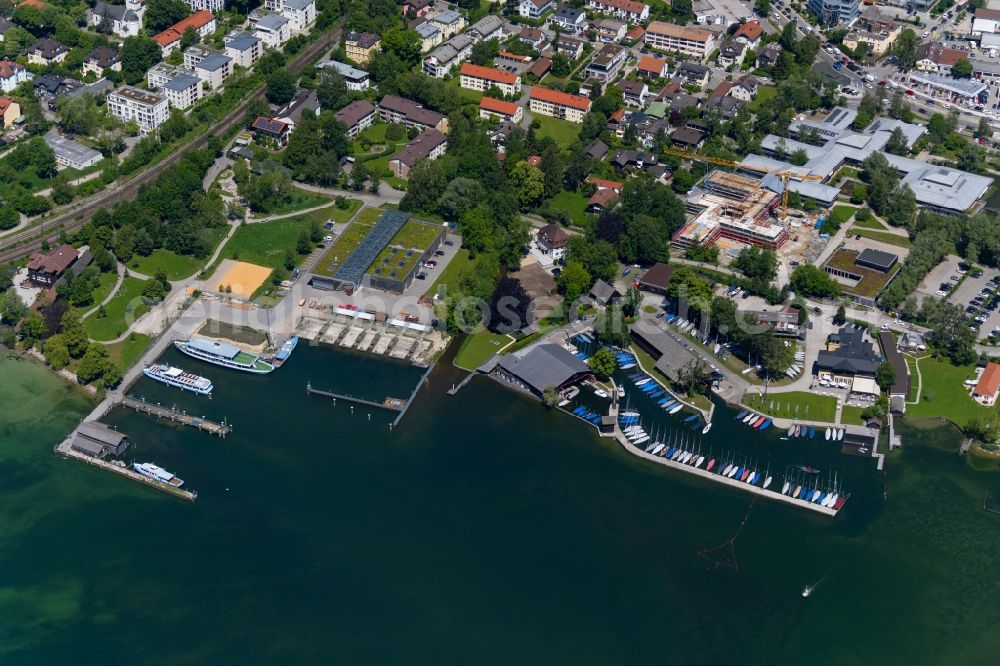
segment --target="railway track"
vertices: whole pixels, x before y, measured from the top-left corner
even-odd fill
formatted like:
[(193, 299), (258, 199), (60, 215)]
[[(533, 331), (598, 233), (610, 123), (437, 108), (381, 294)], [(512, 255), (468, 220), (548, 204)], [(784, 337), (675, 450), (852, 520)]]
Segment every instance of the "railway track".
[[(209, 136), (226, 134), (235, 126), (242, 123), (250, 101), (264, 97), (266, 87), (262, 86), (235, 107), (230, 113), (188, 144), (116, 189), (96, 194), (81, 207), (46, 221), (41, 226), (30, 228), (0, 239), (0, 265), (13, 262), (41, 250), (43, 242), (47, 241), (51, 244), (57, 241), (61, 232), (71, 234), (84, 225), (97, 210), (112, 207), (119, 202), (133, 199), (143, 185), (153, 181), (158, 175), (178, 162), (187, 151), (202, 148), (206, 145)], [(340, 39), (342, 29), (337, 27), (308, 46), (291, 60), (287, 67), (291, 72), (297, 73), (327, 50)]]

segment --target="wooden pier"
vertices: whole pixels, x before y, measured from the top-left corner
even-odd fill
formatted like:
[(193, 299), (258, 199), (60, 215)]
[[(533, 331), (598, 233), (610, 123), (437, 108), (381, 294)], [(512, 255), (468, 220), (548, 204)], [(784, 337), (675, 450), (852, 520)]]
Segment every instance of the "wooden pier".
[(232, 430), (231, 426), (225, 423), (218, 423), (178, 410), (174, 407), (166, 408), (158, 404), (147, 403), (143, 400), (125, 396), (120, 400), (119, 404), (136, 411), (184, 425), (197, 428), (203, 431), (225, 438)]
[(388, 397), (382, 403), (369, 400), (346, 395), (339, 394), (313, 388), (310, 381), (307, 385), (307, 395), (319, 395), (333, 399), (334, 401), (341, 400), (351, 403), (399, 412), (403, 412), (408, 402), (401, 399)]
[(188, 501), (195, 501), (198, 496), (197, 492), (176, 487), (148, 478), (129, 468), (113, 464), (108, 461), (90, 457), (72, 449), (71, 444), (75, 431), (68, 439), (55, 447), (55, 452), (68, 459), (74, 459), (136, 481), (157, 490)]

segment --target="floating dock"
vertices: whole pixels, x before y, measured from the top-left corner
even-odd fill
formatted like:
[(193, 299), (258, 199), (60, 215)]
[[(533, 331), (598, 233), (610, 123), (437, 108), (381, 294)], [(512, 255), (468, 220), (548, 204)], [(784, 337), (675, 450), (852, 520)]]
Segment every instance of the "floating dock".
[(165, 408), (158, 404), (151, 404), (139, 399), (126, 396), (122, 398), (118, 404), (136, 411), (184, 425), (196, 428), (214, 435), (224, 438), (232, 431), (230, 424), (218, 423), (180, 411), (175, 408)]
[(399, 412), (404, 411), (407, 401), (398, 398), (386, 397), (382, 403), (378, 402), (346, 395), (326, 391), (313, 388), (310, 383), (307, 383), (307, 395), (318, 395), (330, 398), (334, 400), (343, 400), (350, 403), (356, 404)]

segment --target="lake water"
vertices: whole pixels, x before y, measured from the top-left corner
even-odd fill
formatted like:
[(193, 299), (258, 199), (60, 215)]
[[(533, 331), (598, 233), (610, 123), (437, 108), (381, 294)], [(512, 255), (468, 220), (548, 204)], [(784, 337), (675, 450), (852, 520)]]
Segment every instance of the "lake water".
[[(52, 454), (52, 447), (91, 406), (84, 398), (38, 365), (0, 359), (0, 662), (15, 664), (91, 663), (602, 664), (772, 664), (804, 659), (823, 664), (983, 664), (997, 661), (1000, 583), (994, 573), (1000, 550), (1000, 517), (981, 510), (985, 491), (1000, 496), (1000, 475), (971, 470), (957, 454), (958, 433), (943, 427), (902, 427), (905, 448), (890, 458), (884, 480), (871, 459), (843, 456), (824, 440), (780, 442), (778, 432), (754, 434), (721, 410), (701, 446), (745, 455), (781, 474), (788, 465), (807, 464), (838, 475), (852, 496), (837, 519), (760, 500), (668, 469), (637, 459), (581, 423), (478, 377), (453, 398), (443, 394), (459, 375), (442, 364), (396, 432), (387, 430), (392, 413), (338, 405), (305, 393), (305, 384), (371, 399), (407, 395), (421, 371), (372, 357), (301, 345), (286, 365), (265, 378), (230, 372), (169, 352), (165, 359), (211, 377), (217, 389), (210, 400), (141, 379), (132, 393), (234, 424), (234, 434), (223, 440), (118, 409), (107, 418), (136, 442), (136, 460), (152, 460), (182, 477), (201, 496), (191, 504)], [(747, 515), (733, 546), (702, 557), (698, 552), (730, 541)], [(822, 580), (812, 598), (801, 599), (802, 586)]]

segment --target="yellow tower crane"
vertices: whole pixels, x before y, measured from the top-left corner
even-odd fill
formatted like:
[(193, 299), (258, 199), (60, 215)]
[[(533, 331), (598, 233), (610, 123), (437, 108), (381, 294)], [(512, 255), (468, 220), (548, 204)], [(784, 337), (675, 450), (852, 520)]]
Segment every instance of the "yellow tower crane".
[(763, 168), (749, 165), (745, 165), (729, 160), (702, 155), (686, 151), (669, 148), (664, 148), (664, 154), (684, 159), (728, 167), (753, 171), (766, 175), (771, 174), (775, 175), (782, 179), (783, 184), (782, 197), (782, 219), (787, 218), (788, 200), (788, 183), (791, 178), (808, 181), (822, 181), (823, 177), (811, 175), (798, 174), (790, 170), (770, 170)]

